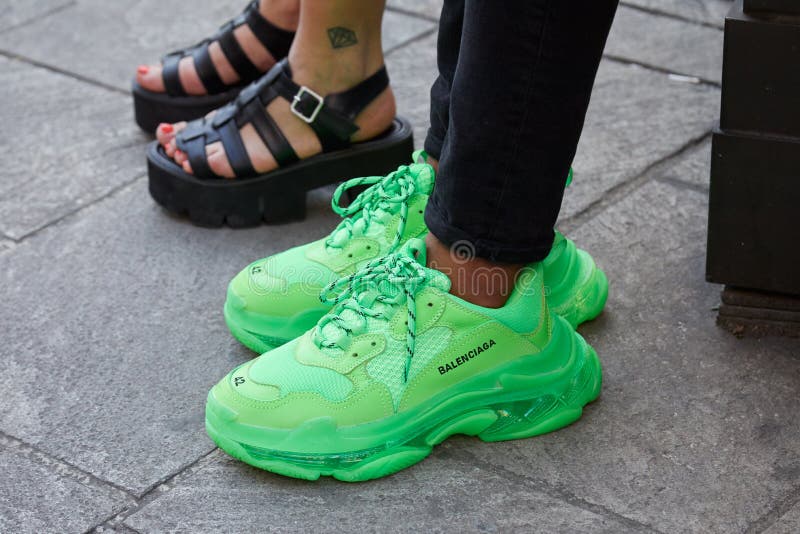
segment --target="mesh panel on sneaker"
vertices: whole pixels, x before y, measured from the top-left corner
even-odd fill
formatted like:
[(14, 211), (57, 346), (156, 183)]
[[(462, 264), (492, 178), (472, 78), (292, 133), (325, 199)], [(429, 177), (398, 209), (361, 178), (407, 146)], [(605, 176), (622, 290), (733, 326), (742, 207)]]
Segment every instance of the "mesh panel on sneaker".
[[(371, 360), (367, 365), (366, 370), (372, 378), (384, 384), (389, 389), (396, 409), (399, 404), (406, 384), (403, 379), (403, 374), (406, 350), (405, 340), (399, 341), (387, 335), (387, 346), (383, 353)], [(445, 327), (434, 327), (417, 337), (416, 348), (409, 373), (409, 383), (422, 370), (429, 364), (431, 360), (444, 350), (449, 342), (451, 335), (450, 329)]]

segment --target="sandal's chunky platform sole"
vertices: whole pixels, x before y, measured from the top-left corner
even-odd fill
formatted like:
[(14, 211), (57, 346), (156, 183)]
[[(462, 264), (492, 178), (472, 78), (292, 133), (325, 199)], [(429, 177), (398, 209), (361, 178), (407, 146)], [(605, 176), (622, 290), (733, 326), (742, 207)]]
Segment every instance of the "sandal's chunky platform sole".
[[(417, 463), (430, 454), (432, 447), (454, 434), (476, 436), (487, 442), (526, 438), (550, 432), (569, 425), (581, 417), (584, 406), (599, 397), (602, 382), (600, 362), (594, 350), (561, 317), (554, 317), (553, 338), (542, 353), (518, 359), (454, 386), (416, 408), (368, 424), (331, 428), (334, 423), (324, 418), (309, 421), (291, 430), (256, 427), (237, 423), (237, 413), (217, 401), (212, 390), (208, 397), (206, 408), (206, 429), (213, 441), (229, 455), (256, 467), (290, 477), (312, 480), (328, 475), (343, 481), (363, 481), (388, 475)], [(306, 445), (307, 450), (318, 450), (322, 442), (335, 451), (328, 454), (284, 450), (285, 444)], [(539, 368), (543, 362), (557, 358), (564, 363), (556, 370)]]
[(210, 112), (219, 108), (236, 98), (243, 87), (239, 86), (219, 94), (196, 96), (172, 96), (165, 93), (159, 93), (147, 90), (134, 81), (132, 87), (135, 120), (138, 126), (147, 133), (152, 135), (160, 123), (174, 123), (184, 121), (189, 121), (203, 117)]
[(150, 144), (148, 151), (149, 190), (155, 201), (171, 212), (188, 216), (193, 223), (201, 226), (218, 227), (225, 223), (232, 227), (254, 226), (262, 222), (277, 223), (304, 219), (306, 206), (305, 193), (312, 189), (354, 177), (385, 174), (406, 163), (413, 148), (413, 137), (411, 124), (405, 118), (397, 117), (390, 128), (379, 137), (340, 150), (319, 154), (265, 174), (249, 178), (221, 179), (203, 179), (187, 174), (167, 155), (157, 141)]

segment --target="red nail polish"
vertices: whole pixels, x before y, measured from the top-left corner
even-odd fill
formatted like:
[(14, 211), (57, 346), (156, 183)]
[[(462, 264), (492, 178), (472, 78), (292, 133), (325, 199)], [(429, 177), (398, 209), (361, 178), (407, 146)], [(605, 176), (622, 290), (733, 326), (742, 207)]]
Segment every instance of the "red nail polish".
[(176, 149), (175, 152), (175, 156), (176, 158), (182, 156), (183, 154), (181, 150), (180, 149)]
[(173, 127), (171, 124), (167, 123), (162, 123), (160, 126), (161, 131), (168, 134), (172, 132), (173, 131)]
[(148, 73), (149, 69), (150, 68), (146, 65), (140, 65), (139, 67), (138, 65), (137, 71), (139, 74), (144, 75)]

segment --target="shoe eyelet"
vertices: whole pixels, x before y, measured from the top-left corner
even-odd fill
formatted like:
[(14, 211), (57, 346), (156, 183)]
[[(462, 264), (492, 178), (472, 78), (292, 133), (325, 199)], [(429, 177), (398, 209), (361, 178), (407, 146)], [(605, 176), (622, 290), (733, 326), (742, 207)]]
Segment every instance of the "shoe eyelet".
[(374, 341), (372, 341), (371, 344), (371, 346), (375, 346), (378, 344)]
[(353, 255), (351, 252), (349, 255), (348, 253), (348, 258), (352, 258), (353, 256)]
[(429, 307), (433, 307), (433, 303), (432, 302), (428, 302), (427, 305)]
[(358, 357), (358, 353), (353, 353), (352, 356), (357, 358)]

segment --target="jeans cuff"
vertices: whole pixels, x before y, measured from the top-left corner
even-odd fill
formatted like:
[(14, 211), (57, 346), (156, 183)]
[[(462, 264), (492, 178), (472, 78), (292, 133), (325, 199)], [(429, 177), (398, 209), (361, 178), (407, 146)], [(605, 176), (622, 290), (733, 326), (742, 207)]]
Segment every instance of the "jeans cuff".
[(426, 208), (424, 216), (425, 222), (430, 232), (441, 242), (461, 254), (465, 254), (495, 262), (504, 263), (526, 264), (540, 261), (547, 257), (551, 249), (555, 233), (551, 232), (548, 242), (516, 244), (505, 243), (479, 238), (469, 232), (449, 223), (441, 212), (433, 203), (429, 201)]

